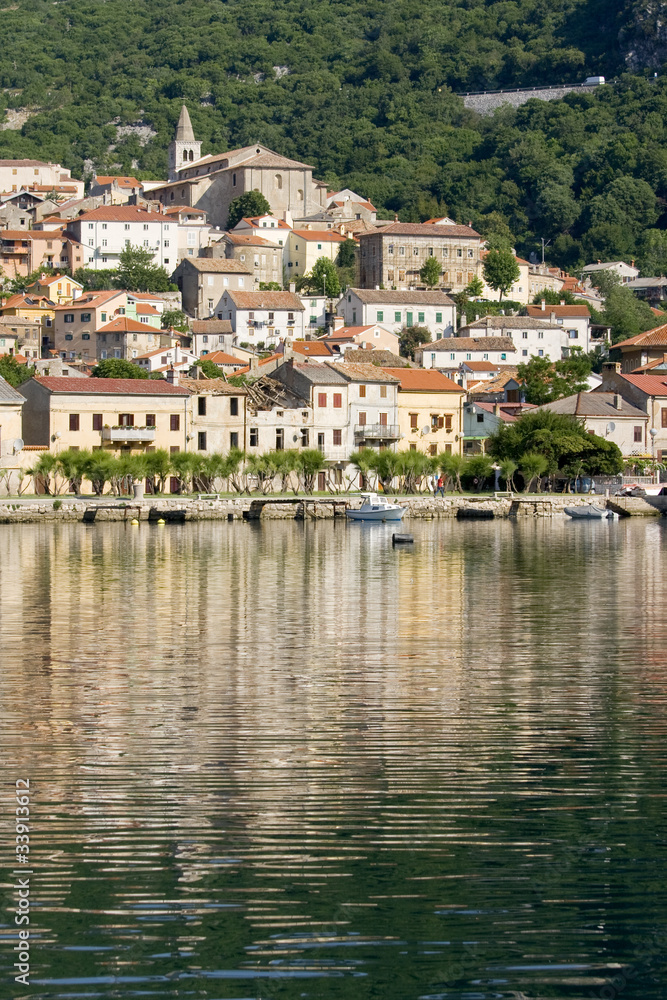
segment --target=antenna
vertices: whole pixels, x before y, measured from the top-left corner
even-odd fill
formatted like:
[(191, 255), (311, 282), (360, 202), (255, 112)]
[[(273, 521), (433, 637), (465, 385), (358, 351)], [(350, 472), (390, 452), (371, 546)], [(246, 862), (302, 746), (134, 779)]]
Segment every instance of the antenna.
[(21, 438), (16, 438), (13, 443), (13, 448), (14, 454), (18, 454), (23, 450), (24, 446), (24, 440)]
[(425, 435), (429, 433), (430, 427), (427, 425), (422, 428), (422, 435)]

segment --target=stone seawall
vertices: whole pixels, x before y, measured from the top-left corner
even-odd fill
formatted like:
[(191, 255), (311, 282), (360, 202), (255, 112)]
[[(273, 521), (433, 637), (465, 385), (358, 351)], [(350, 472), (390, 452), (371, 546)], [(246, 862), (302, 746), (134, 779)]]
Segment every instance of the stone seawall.
[[(23, 523), (89, 523), (145, 521), (156, 522), (161, 518), (169, 523), (212, 520), (328, 519), (345, 516), (343, 502), (348, 502), (351, 507), (359, 507), (359, 497), (335, 496), (329, 502), (324, 498), (283, 498), (278, 502), (264, 501), (254, 495), (216, 500), (172, 499), (121, 503), (83, 501), (63, 498), (59, 509), (54, 509), (54, 500), (0, 502), (0, 524)], [(487, 496), (462, 496), (435, 499), (429, 496), (394, 498), (407, 508), (404, 520), (454, 518), (458, 516), (507, 518), (512, 517), (546, 517), (563, 515), (564, 507), (593, 503), (604, 507), (605, 499), (564, 496), (523, 497), (519, 496), (494, 499)], [(623, 513), (630, 515), (640, 512), (627, 508)], [(653, 514), (663, 512), (650, 509)]]
[[(579, 85), (571, 85), (549, 88), (542, 88), (513, 91), (463, 95), (463, 102), (465, 106), (483, 115), (489, 115), (503, 105), (509, 105), (513, 107), (519, 107), (531, 99), (547, 101), (562, 99), (570, 91), (584, 89)], [(596, 89), (589, 87), (585, 90)]]

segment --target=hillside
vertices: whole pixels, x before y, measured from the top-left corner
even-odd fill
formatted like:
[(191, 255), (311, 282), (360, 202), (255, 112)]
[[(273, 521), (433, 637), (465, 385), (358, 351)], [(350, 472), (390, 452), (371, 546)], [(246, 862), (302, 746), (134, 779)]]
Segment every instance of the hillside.
[(667, 190), (666, 95), (664, 82), (625, 77), (619, 87), (569, 95), (564, 101), (546, 105), (535, 102), (484, 121), (465, 109), (456, 92), (580, 80), (592, 73), (614, 76), (630, 65), (635, 73), (655, 64), (662, 50), (660, 15), (666, 5), (656, 0), (629, 2), (610, 16), (607, 0), (374, 0), (284, 0), (278, 5), (262, 0), (112, 0), (16, 1), (2, 11), (7, 43), (0, 54), (0, 81), (8, 108), (30, 114), (21, 129), (0, 132), (0, 157), (31, 156), (58, 160), (80, 175), (86, 166), (156, 177), (166, 172), (166, 152), (182, 102), (186, 101), (204, 153), (260, 141), (286, 155), (308, 161), (331, 186), (350, 185), (372, 198), (385, 216), (398, 210), (406, 221), (445, 211), (482, 227), (499, 223), (487, 215), (499, 212), (524, 254), (536, 249), (542, 236), (553, 241), (552, 259), (567, 265), (585, 257), (637, 254), (640, 231), (660, 219)]

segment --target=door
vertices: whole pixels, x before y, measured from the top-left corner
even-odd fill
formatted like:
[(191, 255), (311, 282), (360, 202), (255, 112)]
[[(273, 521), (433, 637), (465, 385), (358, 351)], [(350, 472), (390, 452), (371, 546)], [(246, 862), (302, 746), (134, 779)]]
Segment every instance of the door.
[(410, 328), (413, 324), (413, 313), (411, 312), (407, 312), (406, 315), (406, 326)]
[(318, 484), (317, 488), (319, 492), (324, 492), (326, 489), (326, 473), (321, 470), (318, 474)]

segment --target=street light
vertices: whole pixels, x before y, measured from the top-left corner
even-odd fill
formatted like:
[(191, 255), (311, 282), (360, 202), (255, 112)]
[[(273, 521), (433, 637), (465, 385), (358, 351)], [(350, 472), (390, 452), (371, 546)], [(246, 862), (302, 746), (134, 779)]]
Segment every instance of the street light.
[(657, 471), (655, 467), (655, 440), (658, 434), (658, 430), (653, 427), (649, 429), (649, 434), (651, 438), (651, 443), (652, 447), (651, 454), (653, 466), (653, 480), (655, 484), (655, 482)]

